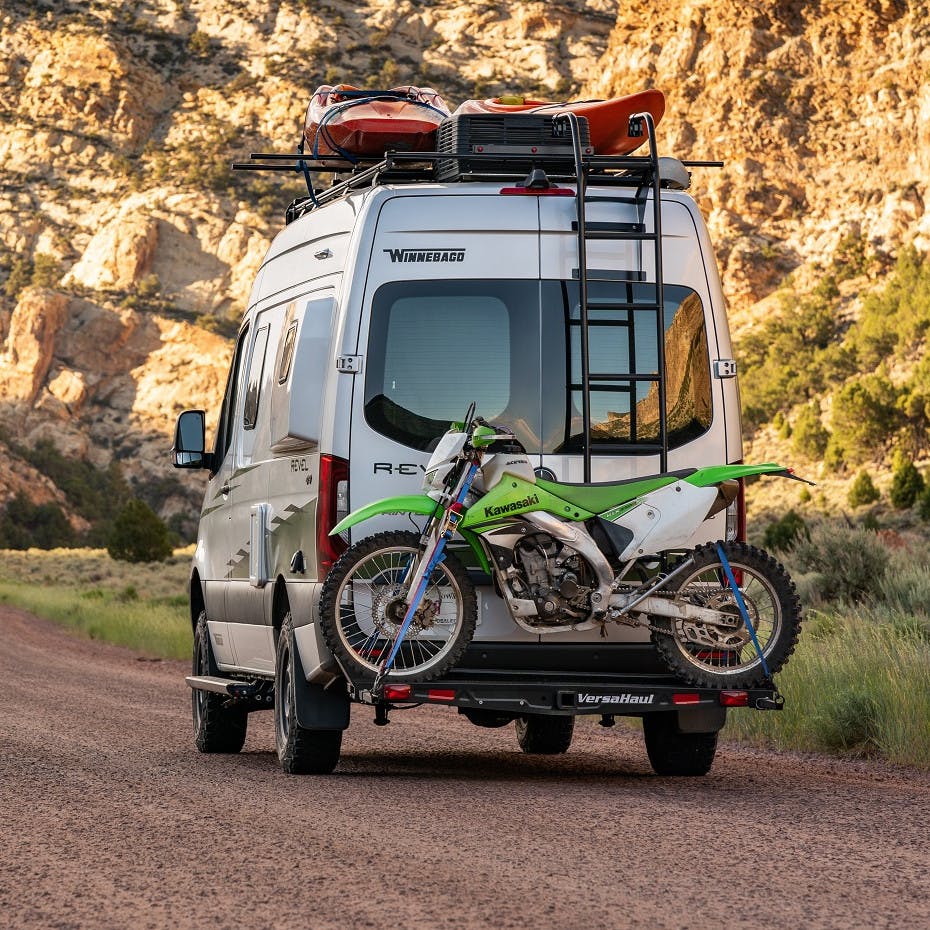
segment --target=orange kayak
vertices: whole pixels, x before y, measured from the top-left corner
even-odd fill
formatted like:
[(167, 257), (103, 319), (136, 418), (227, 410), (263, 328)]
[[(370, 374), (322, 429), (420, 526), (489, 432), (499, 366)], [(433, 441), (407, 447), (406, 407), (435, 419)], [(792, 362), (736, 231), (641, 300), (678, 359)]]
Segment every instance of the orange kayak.
[(467, 100), (459, 106), (454, 114), (507, 113), (527, 112), (549, 114), (572, 112), (588, 120), (591, 143), (598, 155), (622, 155), (633, 151), (647, 140), (645, 136), (630, 137), (628, 131), (629, 118), (634, 114), (648, 111), (657, 125), (665, 111), (665, 97), (659, 90), (648, 90), (634, 94), (614, 99), (558, 103), (533, 100), (515, 96), (481, 100)]
[(410, 86), (397, 87), (386, 91), (370, 91), (344, 84), (333, 86), (323, 85), (314, 93), (307, 110), (304, 129), (304, 151), (313, 158), (355, 161), (362, 159), (381, 158), (388, 149), (403, 151), (429, 151), (434, 147), (437, 127), (441, 121), (450, 115), (443, 98), (433, 89)]

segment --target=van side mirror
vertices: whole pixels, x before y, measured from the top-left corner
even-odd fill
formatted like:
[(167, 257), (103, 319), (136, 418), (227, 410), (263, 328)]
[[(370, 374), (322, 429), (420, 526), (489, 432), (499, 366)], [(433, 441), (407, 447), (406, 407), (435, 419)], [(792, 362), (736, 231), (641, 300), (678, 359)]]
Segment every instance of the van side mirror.
[(175, 468), (199, 469), (207, 468), (212, 470), (213, 454), (206, 451), (205, 446), (205, 412), (201, 410), (189, 410), (181, 413), (177, 422), (173, 450)]

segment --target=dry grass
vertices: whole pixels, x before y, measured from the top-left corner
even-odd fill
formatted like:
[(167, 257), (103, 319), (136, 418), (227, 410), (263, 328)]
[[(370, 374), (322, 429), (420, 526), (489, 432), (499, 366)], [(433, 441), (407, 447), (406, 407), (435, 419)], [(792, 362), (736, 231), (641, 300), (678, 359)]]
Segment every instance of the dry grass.
[(123, 645), (147, 655), (166, 658), (188, 658), (192, 647), (187, 592), (187, 586), (192, 550), (179, 550), (165, 563), (130, 564), (112, 560), (104, 550), (76, 549), (0, 551), (0, 601), (14, 605), (78, 631), (92, 638)]

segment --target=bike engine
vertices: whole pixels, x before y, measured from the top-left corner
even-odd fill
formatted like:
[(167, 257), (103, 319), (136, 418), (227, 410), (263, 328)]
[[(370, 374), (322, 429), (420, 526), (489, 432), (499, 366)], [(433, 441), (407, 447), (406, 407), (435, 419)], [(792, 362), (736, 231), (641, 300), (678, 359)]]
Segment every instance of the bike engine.
[(520, 540), (514, 548), (514, 562), (509, 579), (514, 596), (535, 601), (538, 616), (531, 621), (541, 626), (558, 625), (587, 618), (590, 611), (590, 595), (593, 589), (593, 572), (585, 559), (574, 550), (545, 533), (536, 533)]

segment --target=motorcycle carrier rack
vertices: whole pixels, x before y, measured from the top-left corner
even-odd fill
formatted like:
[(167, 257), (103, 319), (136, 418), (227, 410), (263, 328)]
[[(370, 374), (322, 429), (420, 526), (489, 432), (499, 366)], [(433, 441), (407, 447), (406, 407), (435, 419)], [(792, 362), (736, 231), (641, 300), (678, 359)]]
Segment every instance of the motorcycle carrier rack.
[[(583, 481), (591, 482), (592, 435), (591, 430), (591, 391), (628, 394), (630, 413), (635, 417), (637, 388), (642, 383), (654, 385), (657, 392), (659, 433), (656, 443), (611, 443), (611, 454), (658, 454), (660, 472), (668, 471), (664, 285), (662, 260), (661, 189), (683, 190), (689, 187), (691, 167), (723, 167), (720, 161), (682, 161), (658, 156), (653, 117), (646, 112), (630, 118), (629, 135), (646, 137), (648, 155), (603, 156), (585, 153), (587, 122), (570, 112), (556, 117), (567, 125), (571, 144), (570, 155), (518, 151), (472, 152), (460, 160), (463, 169), (449, 176), (450, 152), (386, 152), (383, 159), (342, 163), (337, 159), (313, 160), (301, 150), (287, 154), (251, 153), (247, 162), (233, 162), (231, 169), (299, 173), (307, 184), (308, 196), (295, 199), (285, 211), (286, 224), (357, 190), (387, 184), (436, 182), (441, 176), (443, 183), (467, 183), (471, 181), (524, 181), (517, 187), (544, 192), (557, 182), (573, 184), (577, 215), (571, 227), (577, 234), (579, 262), (572, 276), (579, 282), (579, 318), (570, 322), (580, 330), (581, 364), (580, 377), (570, 385), (582, 395), (582, 429)], [(630, 292), (626, 302), (598, 303), (596, 309), (654, 312), (658, 357), (657, 370), (651, 374), (591, 371), (589, 350), (591, 330), (606, 326), (630, 326), (623, 320), (592, 319), (588, 297), (590, 281), (607, 280), (606, 273), (587, 267), (587, 242), (591, 240), (623, 240), (638, 243), (638, 268), (624, 274), (623, 280), (647, 283), (643, 250), (652, 249), (654, 299), (647, 303), (634, 303)], [(589, 222), (585, 210), (592, 203), (634, 204), (639, 218), (635, 223)], [(625, 188), (615, 195), (587, 195), (588, 186)], [(331, 187), (317, 188), (313, 176), (333, 176)], [(630, 436), (637, 435), (633, 422)]]

